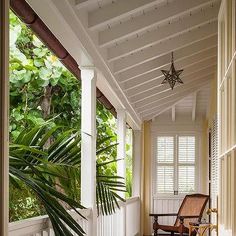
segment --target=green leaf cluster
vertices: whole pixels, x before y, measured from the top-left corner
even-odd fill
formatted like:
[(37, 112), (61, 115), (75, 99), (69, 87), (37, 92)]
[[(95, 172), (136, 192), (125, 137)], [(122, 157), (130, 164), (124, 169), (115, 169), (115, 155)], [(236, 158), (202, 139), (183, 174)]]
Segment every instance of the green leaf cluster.
[[(9, 66), (10, 76), (10, 139), (11, 143), (10, 152), (10, 180), (10, 220), (14, 221), (47, 213), (51, 219), (57, 235), (70, 235), (63, 226), (64, 223), (68, 224), (74, 231), (83, 232), (68, 215), (67, 220), (61, 214), (66, 214), (64, 210), (83, 206), (77, 205), (80, 201), (80, 149), (81, 85), (80, 81), (74, 77), (32, 32), (29, 28), (18, 19), (11, 11), (10, 14), (10, 62)], [(118, 206), (117, 201), (123, 199), (119, 197), (118, 191), (126, 191), (124, 180), (117, 176), (116, 143), (116, 121), (110, 112), (101, 104), (97, 102), (97, 202), (100, 206), (98, 212), (104, 214), (112, 214)]]
[[(80, 81), (75, 78), (61, 63), (24, 24), (12, 13), (10, 13), (10, 63), (9, 67), (10, 71), (10, 137), (13, 141), (27, 125), (35, 124), (40, 124), (53, 117), (58, 117), (54, 119), (55, 123), (71, 127), (80, 128), (80, 106), (81, 86)], [(46, 98), (49, 102), (50, 112), (45, 118), (44, 112)], [(50, 94), (47, 93), (49, 87), (50, 89)]]
[[(81, 193), (80, 192), (81, 154), (80, 139), (80, 134), (74, 129), (63, 131), (63, 127), (59, 126), (51, 127), (50, 122), (45, 124), (30, 127), (21, 132), (16, 140), (10, 146), (10, 178), (11, 186), (20, 190), (27, 186), (30, 192), (34, 193), (35, 197), (41, 205), (51, 220), (56, 235), (72, 235), (68, 227), (79, 235), (84, 235), (84, 231), (70, 215), (67, 210), (73, 209), (79, 214), (78, 209), (82, 209), (83, 207), (76, 195), (72, 196), (66, 192), (77, 194)], [(100, 163), (97, 161), (97, 181), (96, 186), (98, 213), (107, 214), (113, 214), (119, 206), (118, 200), (125, 200), (119, 196), (119, 192), (126, 192), (126, 187), (122, 178), (114, 175), (107, 175), (102, 168), (112, 163), (117, 162), (117, 160), (111, 160), (109, 161)], [(117, 144), (111, 144), (103, 149), (103, 144), (111, 137), (107, 137), (97, 143), (97, 158), (99, 161), (99, 156), (103, 153), (107, 153)], [(26, 197), (27, 203), (25, 207), (31, 207), (35, 200), (34, 198)], [(49, 146), (45, 146), (48, 140), (53, 137), (53, 140)], [(71, 191), (71, 186), (75, 190)]]

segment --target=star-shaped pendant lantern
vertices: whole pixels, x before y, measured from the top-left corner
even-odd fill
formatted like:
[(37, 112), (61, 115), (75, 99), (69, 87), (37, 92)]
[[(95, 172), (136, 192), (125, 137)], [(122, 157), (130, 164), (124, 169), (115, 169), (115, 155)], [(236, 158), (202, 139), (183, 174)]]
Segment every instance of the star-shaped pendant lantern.
[(170, 86), (173, 91), (173, 89), (176, 83), (180, 83), (183, 84), (183, 82), (179, 77), (180, 75), (183, 71), (183, 69), (179, 70), (176, 70), (174, 66), (174, 62), (173, 53), (172, 51), (171, 65), (170, 70), (162, 70), (160, 71), (164, 74), (165, 78), (162, 82), (161, 84), (169, 83)]

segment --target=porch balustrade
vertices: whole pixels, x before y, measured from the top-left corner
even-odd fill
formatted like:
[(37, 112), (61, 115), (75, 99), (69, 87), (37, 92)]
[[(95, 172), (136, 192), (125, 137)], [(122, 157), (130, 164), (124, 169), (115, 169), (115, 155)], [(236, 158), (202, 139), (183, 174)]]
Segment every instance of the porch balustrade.
[[(132, 236), (139, 235), (140, 221), (140, 201), (138, 197), (134, 197), (129, 199), (125, 202), (119, 202), (120, 208), (115, 213), (111, 215), (105, 216), (100, 215), (97, 219), (97, 236)], [(9, 228), (9, 236), (55, 236), (48, 216), (40, 216), (38, 217), (32, 218), (16, 222), (10, 223)], [(71, 214), (76, 221), (81, 225), (85, 232), (92, 232), (90, 228), (93, 225), (89, 223), (92, 219), (92, 211), (89, 207), (89, 209), (85, 209), (78, 211), (87, 219), (84, 219), (74, 211), (71, 211)], [(126, 214), (126, 221), (123, 220)], [(122, 235), (122, 232), (125, 232), (125, 235)]]

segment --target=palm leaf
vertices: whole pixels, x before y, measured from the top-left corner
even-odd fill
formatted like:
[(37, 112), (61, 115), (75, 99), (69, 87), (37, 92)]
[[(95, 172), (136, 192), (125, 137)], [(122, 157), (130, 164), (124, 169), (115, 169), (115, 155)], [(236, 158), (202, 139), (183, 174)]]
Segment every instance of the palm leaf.
[(38, 198), (41, 200), (53, 225), (54, 230), (56, 233), (56, 235), (62, 235), (71, 236), (73, 235), (67, 227), (67, 226), (80, 236), (83, 236), (85, 233), (79, 225), (64, 208), (60, 204), (57, 199), (61, 199), (66, 203), (74, 208), (74, 206), (79, 207), (80, 205), (76, 203), (71, 199), (62, 194), (43, 182), (33, 177), (29, 178), (29, 176), (24, 174), (20, 171), (10, 166), (9, 170), (11, 174), (23, 182), (34, 191)]
[[(80, 214), (77, 209), (84, 209), (82, 205), (55, 189), (54, 184), (50, 179), (55, 178), (56, 172), (51, 171), (50, 168), (53, 165), (58, 166), (58, 163), (48, 162), (48, 151), (43, 147), (48, 138), (58, 130), (58, 128), (48, 129), (44, 126), (38, 126), (28, 130), (28, 132), (24, 131), (18, 136), (22, 139), (17, 139), (14, 144), (10, 144), (10, 180), (15, 187), (21, 187), (18, 183), (20, 181), (27, 185), (35, 194), (42, 203), (52, 223), (56, 235), (67, 236), (72, 236), (71, 229), (78, 235), (81, 236), (85, 234), (80, 225), (74, 220), (66, 209), (61, 205), (60, 201), (66, 203), (70, 208), (75, 210), (79, 214)], [(54, 145), (57, 151), (69, 151), (67, 144), (72, 141), (71, 135), (66, 139), (71, 130), (64, 134), (60, 144), (57, 139)], [(52, 155), (56, 151), (51, 148), (51, 155), (55, 162), (56, 155)], [(57, 177), (61, 178), (63, 177), (57, 174)], [(59, 158), (63, 156), (62, 154)]]
[[(30, 128), (22, 132), (16, 140), (14, 144), (10, 145), (10, 179), (14, 186), (18, 186), (19, 181), (24, 182), (27, 186), (33, 190), (42, 203), (52, 223), (56, 235), (71, 235), (69, 228), (79, 235), (84, 235), (82, 228), (76, 223), (67, 211), (61, 206), (60, 201), (64, 202), (79, 214), (78, 209), (84, 208), (79, 203), (66, 195), (56, 190), (55, 186), (58, 185), (56, 179), (58, 180), (65, 191), (79, 191), (77, 184), (76, 179), (80, 179), (81, 157), (80, 136), (76, 130), (70, 129), (60, 133), (59, 131), (61, 127), (48, 127), (48, 123), (43, 125)], [(119, 206), (118, 200), (125, 201), (119, 194), (119, 192), (125, 192), (126, 188), (122, 177), (109, 175), (105, 175), (102, 170), (105, 167), (120, 160), (115, 159), (106, 161), (102, 163), (97, 163), (97, 186), (96, 184), (98, 212), (107, 215), (114, 213)], [(106, 145), (112, 137), (106, 137), (97, 142), (98, 148), (97, 154), (98, 160), (100, 155), (106, 153), (106, 155), (112, 151), (118, 143)], [(54, 141), (46, 148), (44, 145), (52, 136)], [(71, 195), (77, 195), (72, 193)]]

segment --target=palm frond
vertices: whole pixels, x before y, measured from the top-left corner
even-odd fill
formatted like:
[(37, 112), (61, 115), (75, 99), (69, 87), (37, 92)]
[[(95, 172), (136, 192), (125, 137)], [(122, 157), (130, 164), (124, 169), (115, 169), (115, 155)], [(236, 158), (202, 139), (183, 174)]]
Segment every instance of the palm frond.
[(40, 176), (34, 177), (30, 177), (26, 175), (21, 171), (10, 166), (9, 170), (10, 174), (22, 181), (31, 189), (32, 189), (43, 204), (51, 221), (53, 225), (54, 230), (58, 236), (71, 236), (73, 235), (68, 228), (68, 227), (80, 236), (83, 236), (85, 233), (81, 227), (61, 205), (58, 200), (59, 199), (66, 203), (74, 209), (78, 208), (83, 208), (83, 207), (71, 199), (67, 197), (63, 194), (59, 192), (46, 183), (41, 181)]
[[(38, 198), (42, 203), (52, 223), (56, 235), (71, 235), (69, 228), (79, 235), (84, 235), (84, 231), (73, 219), (67, 211), (60, 203), (63, 202), (76, 211), (84, 207), (77, 202), (80, 191), (81, 154), (80, 140), (80, 134), (74, 129), (63, 131), (64, 127), (56, 126), (51, 127), (47, 123), (40, 126), (32, 127), (23, 131), (10, 147), (10, 179), (14, 186), (19, 187), (18, 182), (22, 181), (31, 189), (32, 189)], [(118, 201), (126, 201), (118, 194), (126, 191), (126, 187), (123, 178), (116, 175), (105, 175), (104, 168), (120, 160), (116, 159), (110, 159), (109, 155), (117, 145), (117, 143), (108, 142), (113, 137), (106, 137), (97, 142), (97, 162), (96, 166), (97, 172), (97, 182), (96, 186), (97, 196), (98, 214), (113, 214), (119, 206)], [(109, 156), (107, 161), (100, 162), (99, 158), (103, 155)], [(63, 193), (58, 191), (56, 187), (59, 183), (63, 190), (64, 189)], [(44, 146), (49, 139), (51, 141), (49, 145)]]
[(19, 182), (21, 181), (31, 189), (42, 203), (52, 223), (56, 235), (61, 236), (72, 236), (71, 229), (78, 235), (81, 236), (85, 234), (85, 233), (79, 224), (73, 219), (69, 213), (60, 203), (64, 203), (70, 207), (70, 209), (74, 209), (79, 214), (80, 214), (77, 209), (83, 209), (84, 207), (76, 201), (55, 189), (55, 184), (52, 179), (64, 177), (59, 173), (52, 171), (53, 167), (55, 168), (60, 165), (59, 160), (65, 156), (69, 151), (75, 147), (78, 141), (73, 145), (68, 145), (71, 141), (73, 144), (73, 138), (76, 136), (71, 136), (71, 130), (60, 136), (62, 142), (59, 142), (57, 138), (52, 149), (50, 145), (51, 151), (49, 155), (48, 149), (44, 149), (44, 145), (47, 141), (60, 127), (49, 128), (45, 125), (37, 126), (22, 132), (19, 136), (20, 138), (16, 139), (14, 144), (11, 144), (9, 149), (10, 155), (10, 166), (9, 170), (11, 183), (16, 187), (20, 187)]

